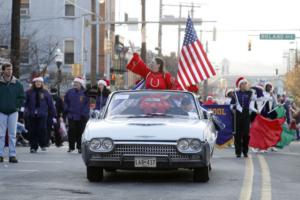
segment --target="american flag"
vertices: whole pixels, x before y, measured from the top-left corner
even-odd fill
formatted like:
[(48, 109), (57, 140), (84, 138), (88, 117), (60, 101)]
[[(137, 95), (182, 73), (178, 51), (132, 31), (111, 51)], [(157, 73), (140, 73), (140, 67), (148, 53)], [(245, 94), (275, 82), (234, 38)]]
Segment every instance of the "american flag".
[(191, 85), (194, 85), (204, 80), (216, 75), (216, 73), (213, 67), (208, 59), (207, 55), (200, 41), (197, 36), (193, 23), (190, 17), (188, 17), (186, 25), (184, 41), (179, 57), (178, 69), (177, 78), (179, 83), (183, 88), (187, 88)]

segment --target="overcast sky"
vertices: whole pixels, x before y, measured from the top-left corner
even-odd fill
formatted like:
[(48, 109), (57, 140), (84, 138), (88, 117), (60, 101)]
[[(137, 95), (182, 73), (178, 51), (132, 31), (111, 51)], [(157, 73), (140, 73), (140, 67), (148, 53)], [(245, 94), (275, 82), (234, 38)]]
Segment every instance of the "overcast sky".
[[(195, 0), (163, 0), (163, 4), (177, 4), (180, 2), (187, 4), (192, 2), (196, 5), (201, 4), (201, 8), (195, 8), (194, 18), (201, 18), (205, 21), (216, 20), (216, 23), (204, 23), (200, 26), (197, 26), (198, 36), (200, 39), (200, 28), (204, 31), (202, 38), (203, 45), (208, 41), (209, 45), (209, 57), (213, 64), (219, 66), (224, 57), (230, 61), (230, 73), (235, 74), (252, 75), (271, 75), (275, 74), (275, 68), (279, 68), (279, 73), (282, 74), (286, 71), (286, 59), (283, 58), (283, 53), (296, 46), (295, 42), (291, 44), (291, 41), (275, 41), (259, 40), (259, 33), (294, 33), (299, 35), (300, 27), (298, 16), (300, 5), (300, 1), (294, 0)], [(130, 18), (140, 18), (141, 12), (141, 0), (116, 0), (116, 20), (124, 20), (124, 12), (128, 13)], [(164, 26), (162, 48), (164, 54), (168, 54), (173, 51), (177, 52), (177, 44), (178, 38), (177, 34), (178, 26)], [(158, 28), (158, 24), (147, 24), (147, 48), (153, 50), (157, 46)], [(128, 31), (128, 27), (124, 25), (116, 28), (117, 32), (134, 42), (136, 46), (140, 46), (141, 38), (140, 27), (138, 31)], [(146, 0), (147, 4), (146, 11), (146, 16), (147, 20), (158, 20), (159, 10), (159, 0)], [(180, 10), (176, 7), (163, 6), (163, 15), (173, 15), (177, 17)], [(207, 31), (211, 31), (214, 25), (217, 29), (217, 41), (212, 41), (212, 33)], [(189, 8), (185, 8), (182, 12), (182, 17), (187, 17)], [(252, 51), (248, 52), (248, 42), (250, 39), (252, 43)], [(184, 32), (182, 32), (182, 37), (181, 41), (183, 40)]]

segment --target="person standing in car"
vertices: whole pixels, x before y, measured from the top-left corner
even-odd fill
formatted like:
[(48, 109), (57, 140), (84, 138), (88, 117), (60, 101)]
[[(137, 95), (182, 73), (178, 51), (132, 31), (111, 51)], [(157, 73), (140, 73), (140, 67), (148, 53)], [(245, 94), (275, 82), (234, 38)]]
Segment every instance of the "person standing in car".
[(90, 112), (89, 103), (89, 97), (88, 97), (84, 88), (85, 83), (83, 79), (80, 77), (78, 77), (73, 80), (74, 88), (68, 90), (64, 98), (64, 108), (66, 115), (67, 113), (67, 118), (69, 126), (68, 135), (69, 144), (69, 148), (68, 152), (71, 152), (75, 150), (75, 142), (76, 144), (76, 148), (78, 149), (78, 153), (81, 153), (81, 137), (85, 128), (85, 126), (89, 117), (89, 110)]
[(47, 123), (48, 117), (51, 117), (50, 121), (51, 120), (56, 117), (56, 110), (53, 103), (52, 98), (49, 92), (44, 88), (43, 81), (43, 77), (35, 77), (32, 82), (32, 87), (26, 93), (25, 110), (25, 114), (28, 118), (30, 135), (30, 153), (36, 153), (40, 145), (42, 151), (46, 151), (47, 141)]

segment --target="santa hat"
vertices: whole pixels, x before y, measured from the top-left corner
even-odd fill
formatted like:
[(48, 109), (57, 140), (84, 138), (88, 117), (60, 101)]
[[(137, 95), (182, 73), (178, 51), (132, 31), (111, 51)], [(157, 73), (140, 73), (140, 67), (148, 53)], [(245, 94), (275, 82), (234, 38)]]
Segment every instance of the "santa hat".
[(106, 87), (107, 87), (107, 82), (104, 80), (99, 80), (98, 83), (98, 85), (102, 84), (103, 85)]
[(32, 82), (41, 81), (39, 82), (44, 82), (44, 81), (43, 77), (37, 77), (33, 79)]
[(81, 77), (76, 77), (73, 82), (77, 82), (80, 83), (84, 88), (85, 83), (84, 79)]
[(207, 96), (207, 99), (205, 100), (213, 100), (213, 96)]
[(266, 82), (264, 86), (264, 90), (266, 90), (268, 84), (269, 85), (271, 86), (271, 91), (273, 91), (274, 87), (273, 89), (273, 84), (270, 82)]
[(234, 92), (234, 90), (232, 89), (226, 89), (225, 94), (226, 98), (230, 92)]
[(266, 82), (264, 86), (267, 87), (265, 86), (269, 85), (273, 87), (273, 84), (270, 82)]
[(243, 77), (241, 77), (237, 79), (236, 83), (236, 87), (239, 88), (242, 83), (247, 83), (248, 81)]

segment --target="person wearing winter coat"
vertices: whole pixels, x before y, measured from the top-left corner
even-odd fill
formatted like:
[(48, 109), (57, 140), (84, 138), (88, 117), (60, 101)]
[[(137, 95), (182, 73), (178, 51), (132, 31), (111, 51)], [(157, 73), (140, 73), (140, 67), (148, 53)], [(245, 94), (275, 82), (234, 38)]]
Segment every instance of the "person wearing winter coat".
[(74, 88), (68, 90), (64, 98), (64, 110), (67, 116), (68, 123), (69, 125), (68, 136), (69, 144), (69, 148), (68, 152), (71, 152), (75, 150), (75, 142), (76, 144), (76, 148), (78, 149), (78, 153), (81, 153), (81, 137), (84, 131), (87, 122), (89, 118), (90, 107), (89, 106), (90, 101), (84, 88), (84, 81), (82, 78), (78, 77), (73, 80)]
[(271, 83), (269, 82), (268, 81), (265, 85), (263, 94), (264, 98), (264, 102), (263, 107), (261, 112), (262, 116), (273, 119), (277, 118), (275, 117), (277, 116), (272, 116), (271, 111), (276, 107), (278, 103), (277, 104), (277, 99), (274, 95), (273, 91), (273, 87)]
[(59, 130), (60, 130), (60, 120), (63, 119), (64, 107), (63, 101), (61, 97), (57, 95), (57, 89), (55, 88), (51, 88), (50, 91), (52, 97), (57, 113), (57, 118), (55, 118), (54, 123), (52, 123), (50, 128), (54, 131), (54, 142), (57, 147), (59, 147), (63, 145), (63, 139), (61, 134)]
[(24, 101), (25, 97), (23, 87), (21, 83), (13, 76), (13, 68), (10, 63), (6, 63), (2, 65), (2, 72), (0, 75), (0, 163), (4, 161), (4, 152), (6, 131), (8, 134), (9, 158), (9, 162), (13, 163), (17, 163), (18, 161), (16, 157), (16, 133), (18, 116), (18, 112)]
[(109, 89), (107, 89), (107, 84), (105, 80), (99, 80), (98, 83), (98, 93), (96, 99), (96, 105), (95, 109), (97, 110), (101, 110), (105, 105), (109, 95), (111, 93)]
[(56, 110), (50, 94), (45, 88), (44, 90), (43, 81), (43, 77), (38, 77), (33, 79), (32, 83), (32, 88), (26, 92), (25, 111), (25, 115), (28, 119), (29, 124), (30, 140), (30, 153), (36, 153), (40, 145), (41, 150), (44, 151), (46, 150), (47, 142), (47, 121), (48, 117), (56, 117)]

